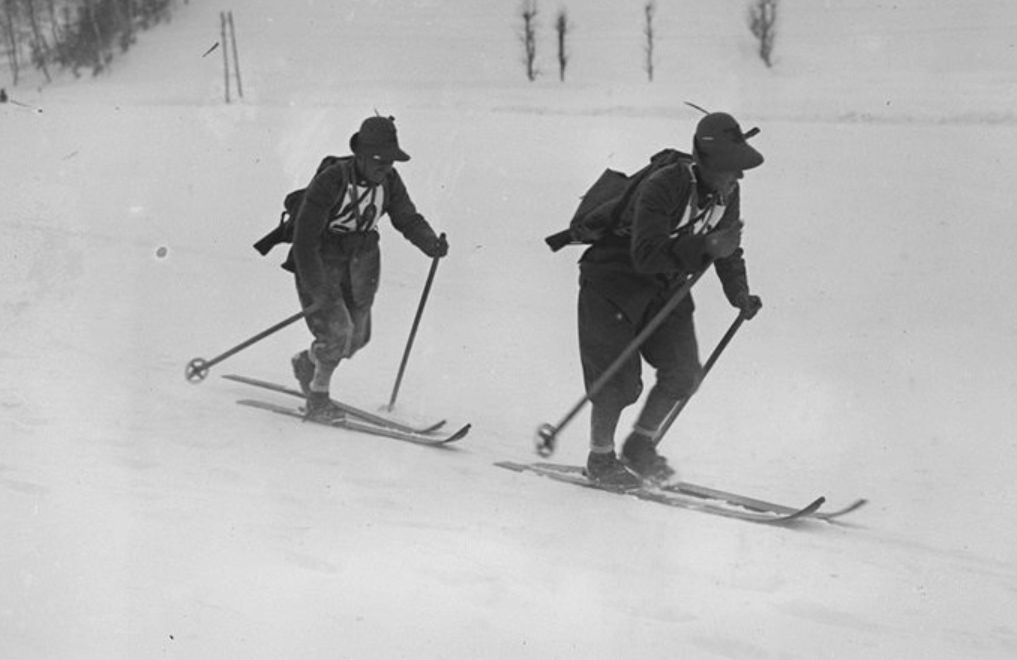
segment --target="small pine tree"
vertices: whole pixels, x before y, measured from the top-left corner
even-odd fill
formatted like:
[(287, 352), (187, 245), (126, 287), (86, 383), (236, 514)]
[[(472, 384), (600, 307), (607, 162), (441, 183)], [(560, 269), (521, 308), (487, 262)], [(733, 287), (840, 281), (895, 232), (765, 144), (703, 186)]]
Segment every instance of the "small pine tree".
[(773, 65), (772, 55), (776, 33), (777, 12), (778, 0), (754, 0), (749, 9), (749, 26), (751, 31), (758, 43), (758, 53), (765, 65), (770, 69)]
[(537, 0), (524, 0), (519, 11), (523, 22), (520, 38), (524, 46), (524, 60), (528, 81), (534, 81), (539, 73), (536, 67), (536, 20), (538, 12)]
[(656, 14), (656, 4), (655, 0), (649, 0), (644, 7), (644, 17), (645, 21), (643, 30), (645, 39), (644, 50), (645, 59), (644, 62), (644, 69), (650, 82), (653, 82), (654, 72), (654, 66), (655, 30), (653, 22)]
[(572, 26), (568, 18), (567, 10), (562, 8), (558, 13), (555, 23), (555, 28), (557, 37), (559, 73), (560, 81), (564, 83), (566, 75), (566, 70), (570, 57), (567, 46), (567, 39), (571, 31)]

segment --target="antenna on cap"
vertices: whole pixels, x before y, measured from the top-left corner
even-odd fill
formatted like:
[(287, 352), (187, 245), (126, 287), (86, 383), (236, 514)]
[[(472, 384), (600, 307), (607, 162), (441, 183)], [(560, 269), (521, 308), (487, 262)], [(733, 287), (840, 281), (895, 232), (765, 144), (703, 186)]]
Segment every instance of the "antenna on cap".
[(705, 115), (709, 114), (709, 111), (708, 111), (701, 107), (700, 106), (686, 100), (685, 104), (701, 112)]

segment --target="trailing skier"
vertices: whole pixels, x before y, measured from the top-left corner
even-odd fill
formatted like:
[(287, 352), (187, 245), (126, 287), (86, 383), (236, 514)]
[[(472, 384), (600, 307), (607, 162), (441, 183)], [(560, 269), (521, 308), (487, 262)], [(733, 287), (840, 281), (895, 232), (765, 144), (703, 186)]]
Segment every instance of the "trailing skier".
[(329, 397), (331, 378), (340, 361), (351, 357), (369, 342), (371, 335), (371, 310), (379, 284), (380, 268), (378, 220), (387, 213), (394, 227), (427, 256), (440, 259), (448, 253), (448, 244), (443, 235), (439, 237), (414, 205), (393, 163), (411, 159), (399, 146), (393, 118), (375, 116), (366, 119), (350, 140), (351, 156), (335, 159), (319, 170), (304, 192), (299, 208), (292, 217), (292, 246), (284, 267), (295, 274), (297, 291), (313, 340), (309, 348), (292, 357), (293, 372), (307, 399), (306, 414), (316, 421), (342, 420), (344, 413)]

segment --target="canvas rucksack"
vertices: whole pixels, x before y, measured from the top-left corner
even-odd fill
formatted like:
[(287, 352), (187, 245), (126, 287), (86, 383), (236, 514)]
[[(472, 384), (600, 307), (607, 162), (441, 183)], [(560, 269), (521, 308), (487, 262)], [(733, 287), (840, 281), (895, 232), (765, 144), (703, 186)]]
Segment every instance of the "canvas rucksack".
[(631, 175), (607, 168), (583, 196), (572, 218), (569, 228), (544, 238), (552, 251), (557, 251), (568, 245), (592, 244), (609, 234), (624, 234), (626, 228), (622, 226), (624, 210), (640, 185), (649, 175), (663, 167), (677, 163), (684, 163), (691, 167), (692, 155), (673, 149), (665, 149), (651, 156), (650, 163)]
[[(291, 192), (285, 196), (283, 203), (283, 210), (280, 215), (279, 224), (272, 230), (255, 243), (254, 247), (262, 256), (266, 256), (272, 248), (281, 243), (292, 243), (295, 218), (303, 201), (306, 191), (306, 187)], [(350, 161), (352, 157), (341, 157), (333, 155), (328, 155), (323, 158), (316, 171), (315, 176), (327, 168), (340, 161)], [(343, 200), (341, 195), (334, 208), (341, 205)]]

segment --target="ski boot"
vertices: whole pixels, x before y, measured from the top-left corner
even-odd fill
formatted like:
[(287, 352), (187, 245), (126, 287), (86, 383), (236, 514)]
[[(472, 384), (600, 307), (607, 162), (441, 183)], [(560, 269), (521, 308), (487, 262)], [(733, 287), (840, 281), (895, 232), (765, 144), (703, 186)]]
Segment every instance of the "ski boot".
[(622, 450), (622, 460), (629, 469), (643, 479), (657, 483), (665, 483), (675, 479), (677, 473), (668, 463), (666, 458), (657, 453), (655, 444), (649, 436), (634, 431), (627, 437)]
[(604, 453), (590, 451), (584, 475), (598, 485), (617, 487), (624, 489), (633, 489), (641, 487), (642, 483), (639, 477), (628, 469), (617, 457), (613, 451)]
[(311, 391), (307, 396), (304, 414), (304, 420), (327, 424), (340, 424), (344, 421), (346, 417), (345, 413), (335, 402), (330, 399), (328, 392), (315, 392)]

